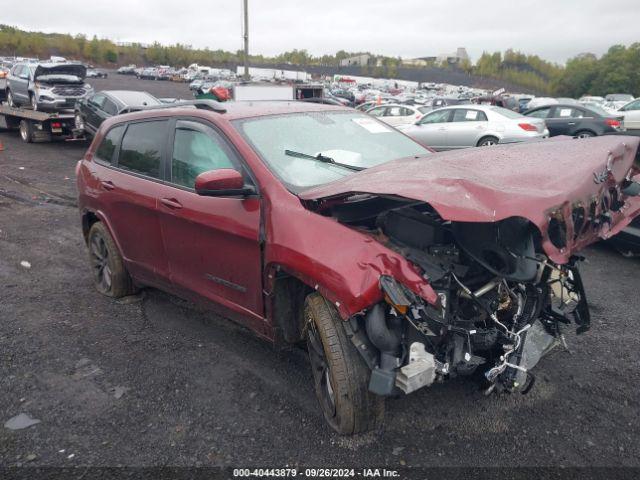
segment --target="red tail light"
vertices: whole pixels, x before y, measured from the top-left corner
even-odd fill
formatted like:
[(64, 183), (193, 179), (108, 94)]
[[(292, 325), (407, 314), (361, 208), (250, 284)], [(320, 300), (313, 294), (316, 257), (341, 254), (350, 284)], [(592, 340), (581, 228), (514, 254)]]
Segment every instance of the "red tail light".
[(52, 122), (51, 125), (52, 128), (61, 128), (62, 126), (62, 124), (57, 122)]
[(526, 131), (536, 131), (538, 130), (537, 127), (531, 124), (527, 123), (518, 123), (519, 127)]
[(620, 127), (621, 124), (619, 120), (613, 119), (605, 119), (605, 123), (609, 126), (617, 128)]

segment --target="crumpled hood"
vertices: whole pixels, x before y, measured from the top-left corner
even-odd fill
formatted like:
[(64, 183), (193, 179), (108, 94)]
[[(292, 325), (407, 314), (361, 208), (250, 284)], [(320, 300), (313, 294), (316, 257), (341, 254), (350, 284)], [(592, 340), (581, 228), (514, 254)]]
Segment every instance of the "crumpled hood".
[[(640, 212), (640, 197), (627, 198), (621, 211), (611, 211), (613, 190), (621, 200), (620, 186), (627, 176), (638, 176), (640, 165), (634, 163), (640, 140), (637, 136), (605, 136), (590, 139), (573, 139), (565, 136), (543, 141), (439, 153), (418, 158), (400, 159), (351, 175), (340, 180), (304, 191), (299, 195), (302, 200), (319, 200), (344, 196), (355, 193), (397, 196), (429, 203), (444, 220), (467, 222), (493, 222), (512, 217), (524, 217), (536, 225), (543, 235), (543, 245), (548, 255), (558, 263), (566, 263), (572, 252), (601, 237), (606, 239), (626, 226)], [(567, 223), (568, 245), (557, 249), (549, 240), (546, 234), (551, 217)], [(583, 208), (588, 221), (574, 227), (572, 220), (575, 208)]]
[(82, 80), (86, 78), (86, 66), (79, 64), (39, 64), (36, 68), (34, 74), (34, 79), (47, 75), (73, 75)]

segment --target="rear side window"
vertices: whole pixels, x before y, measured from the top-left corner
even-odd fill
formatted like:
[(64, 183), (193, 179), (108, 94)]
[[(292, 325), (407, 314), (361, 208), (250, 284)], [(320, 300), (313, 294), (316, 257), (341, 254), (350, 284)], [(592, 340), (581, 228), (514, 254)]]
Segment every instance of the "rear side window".
[(125, 127), (121, 125), (113, 128), (106, 134), (97, 150), (96, 149), (95, 157), (100, 163), (111, 164), (115, 152), (122, 136)]
[(175, 134), (171, 172), (171, 182), (189, 188), (194, 188), (195, 180), (200, 173), (219, 169), (236, 168), (232, 160), (229, 152), (221, 138), (213, 129), (189, 122), (179, 122)]
[(537, 110), (527, 113), (527, 117), (528, 116), (536, 118), (547, 118), (550, 112), (550, 107), (549, 107)]
[(458, 122), (481, 121), (487, 121), (487, 118), (484, 112), (478, 110), (466, 109), (455, 109), (453, 115), (452, 122)]
[(136, 173), (155, 178), (160, 178), (161, 157), (166, 137), (167, 121), (148, 121), (150, 122), (134, 123), (129, 125), (124, 135), (118, 161), (118, 167)]

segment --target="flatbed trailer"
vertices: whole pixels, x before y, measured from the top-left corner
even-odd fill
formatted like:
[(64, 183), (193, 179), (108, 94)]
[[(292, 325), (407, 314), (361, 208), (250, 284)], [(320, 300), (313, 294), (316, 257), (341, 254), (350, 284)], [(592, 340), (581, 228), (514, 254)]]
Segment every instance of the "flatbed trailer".
[(11, 107), (4, 103), (0, 105), (0, 116), (3, 117), (7, 130), (19, 130), (22, 140), (27, 143), (38, 142), (49, 142), (57, 139), (68, 140), (78, 140), (83, 139), (83, 132), (75, 128), (75, 114), (72, 112), (57, 112), (53, 113), (38, 111), (34, 111), (30, 109), (17, 107)]

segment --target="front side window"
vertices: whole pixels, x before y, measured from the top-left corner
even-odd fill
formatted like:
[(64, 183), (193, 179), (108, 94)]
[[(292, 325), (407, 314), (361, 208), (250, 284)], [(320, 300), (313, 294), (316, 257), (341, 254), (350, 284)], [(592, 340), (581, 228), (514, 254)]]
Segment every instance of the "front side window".
[(125, 127), (121, 125), (113, 128), (107, 133), (96, 151), (95, 157), (102, 163), (110, 164), (112, 162), (113, 156), (122, 136)]
[[(365, 114), (355, 111), (318, 111), (280, 115), (274, 115), (237, 120), (232, 124), (253, 147), (273, 173), (293, 192), (298, 192), (308, 187), (324, 184), (353, 174), (354, 170), (348, 167), (364, 169), (397, 159), (429, 154), (430, 151), (410, 138)], [(348, 166), (336, 165), (315, 159), (319, 154), (323, 157)], [(304, 154), (302, 159), (295, 153)]]
[(444, 123), (448, 122), (449, 117), (452, 111), (447, 109), (448, 110), (442, 110), (431, 113), (425, 116), (419, 123), (422, 124), (431, 124)]
[(167, 125), (167, 121), (149, 121), (147, 122), (135, 123), (129, 124), (124, 136), (118, 160), (118, 167), (136, 173), (155, 178), (160, 178), (161, 155), (166, 136)]
[(370, 115), (377, 117), (381, 117), (385, 115), (385, 111), (387, 110), (387, 107), (378, 107), (366, 112)]
[(230, 153), (224, 142), (213, 129), (191, 122), (178, 122), (175, 133), (171, 169), (171, 183), (190, 188), (194, 187), (196, 177), (203, 172), (220, 169), (236, 168), (231, 159)]

